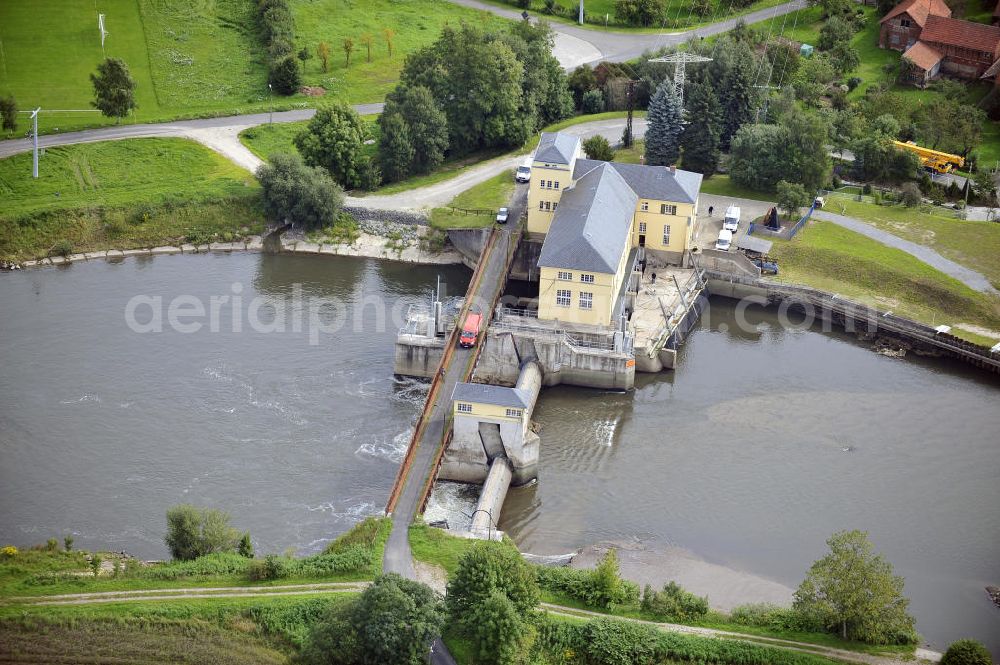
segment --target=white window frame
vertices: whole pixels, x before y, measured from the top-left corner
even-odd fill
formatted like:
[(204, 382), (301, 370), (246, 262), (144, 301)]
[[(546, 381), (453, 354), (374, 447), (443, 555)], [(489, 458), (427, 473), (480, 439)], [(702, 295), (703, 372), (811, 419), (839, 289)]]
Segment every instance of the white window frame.
[(639, 222), (638, 227), (638, 232), (641, 234), (646, 234), (647, 230), (647, 227), (646, 222)]
[(593, 292), (579, 292), (579, 308), (585, 310), (593, 310)]
[(539, 210), (542, 211), (544, 210), (544, 203), (543, 201), (539, 201)]
[(506, 408), (506, 416), (513, 418), (522, 418), (522, 410), (513, 408)]
[(460, 402), (457, 405), (457, 411), (460, 413), (471, 413), (473, 410), (472, 404)]
[(556, 181), (554, 183), (554, 188), (555, 190), (559, 190), (560, 186), (560, 182)]
[(556, 294), (556, 307), (570, 307), (572, 302), (572, 291), (570, 290), (557, 289)]
[(552, 211), (555, 212), (557, 208), (558, 204), (558, 202), (553, 202), (552, 207)]
[(649, 208), (649, 202), (647, 201), (641, 201), (640, 206), (640, 210), (644, 212), (648, 212)]
[(547, 211), (551, 211), (551, 202), (547, 201), (545, 202), (544, 203), (546, 212)]
[(670, 244), (671, 225), (663, 225), (663, 236), (662, 241), (663, 239), (662, 245), (666, 246)]
[(660, 210), (661, 214), (672, 215), (676, 215), (677, 210), (677, 206), (672, 204), (661, 204)]
[(568, 271), (557, 271), (557, 279), (561, 281), (573, 281), (573, 273)]
[(596, 277), (592, 274), (580, 274), (580, 281), (584, 283), (593, 284)]

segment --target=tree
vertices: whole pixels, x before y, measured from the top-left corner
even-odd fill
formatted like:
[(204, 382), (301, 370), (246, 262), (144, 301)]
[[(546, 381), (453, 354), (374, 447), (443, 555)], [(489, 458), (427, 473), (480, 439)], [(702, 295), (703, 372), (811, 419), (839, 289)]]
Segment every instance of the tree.
[(794, 108), (779, 118), (777, 124), (744, 125), (733, 139), (730, 164), (730, 174), (733, 181), (747, 187), (761, 191), (773, 191), (780, 180), (801, 183), (807, 191), (814, 191), (824, 184), (829, 177), (831, 165), (826, 146), (830, 132), (825, 119), (814, 113), (806, 113)]
[(355, 46), (355, 42), (352, 38), (348, 37), (343, 40), (342, 44), (342, 48), (345, 52), (346, 66), (349, 67), (351, 55), (353, 51)]
[(396, 33), (393, 29), (389, 28), (384, 28), (382, 32), (385, 41), (387, 46), (388, 52), (389, 57), (392, 58), (393, 54), (393, 40)]
[(683, 149), (683, 168), (710, 176), (715, 172), (718, 166), (720, 153), (719, 147), (722, 122), (721, 109), (717, 96), (710, 85), (702, 83), (692, 84), (687, 99), (689, 123), (684, 129), (681, 141)]
[(102, 557), (98, 554), (95, 553), (91, 555), (90, 564), (91, 571), (95, 578), (99, 576), (101, 569), (103, 561)]
[(829, 51), (830, 61), (836, 71), (842, 75), (850, 72), (856, 69), (860, 64), (860, 56), (858, 50), (848, 42), (841, 42), (835, 46)]
[(400, 77), (402, 86), (423, 86), (428, 88), (448, 119), (449, 143), (456, 152), (469, 152), (483, 148), (516, 146), (524, 143), (538, 125), (537, 104), (526, 113), (524, 101), (524, 87), (525, 67), (518, 59), (511, 45), (473, 25), (463, 23), (457, 26), (446, 25), (435, 43), (408, 56)]
[(279, 153), (270, 156), (270, 162), (259, 167), (256, 174), (262, 188), (262, 197), (264, 212), (272, 220), (287, 221), (305, 228), (318, 228), (331, 223), (337, 218), (343, 203), (343, 192), (330, 177), (327, 171), (319, 167), (307, 167), (299, 156)]
[(809, 194), (802, 185), (782, 180), (776, 184), (776, 197), (778, 206), (786, 211), (788, 218), (794, 218), (797, 214), (800, 208), (808, 205), (810, 198)]
[(383, 112), (378, 121), (381, 129), (381, 134), (378, 147), (378, 159), (384, 179), (389, 182), (398, 181), (409, 175), (414, 158), (414, 148), (406, 122), (399, 112)]
[(714, 9), (711, 0), (693, 0), (691, 6), (691, 11), (692, 11), (699, 16), (704, 17), (711, 15)]
[(941, 665), (991, 665), (993, 661), (990, 653), (982, 643), (972, 639), (961, 639), (951, 644), (940, 661)]
[(16, 130), (17, 124), (17, 104), (14, 97), (11, 95), (4, 97), (0, 97), (0, 121), (2, 121), (2, 129), (8, 133), (12, 133)]
[(647, 128), (645, 140), (645, 160), (647, 165), (657, 165), (662, 166), (676, 164), (680, 155), (680, 138), (684, 128), (682, 122), (682, 108), (671, 81), (667, 80), (660, 84), (650, 101), (647, 117)]
[(282, 95), (290, 95), (295, 93), (299, 88), (301, 84), (301, 70), (300, 65), (296, 58), (290, 55), (273, 63), (269, 76), (269, 81), (274, 91)]
[[(384, 114), (398, 112), (405, 122), (413, 149), (412, 168), (415, 173), (427, 173), (442, 162), (449, 146), (447, 117), (438, 105), (429, 89), (423, 86), (400, 86), (387, 96)], [(386, 131), (383, 126), (380, 141), (386, 139)]]
[(664, 0), (615, 0), (614, 13), (619, 21), (627, 25), (649, 27), (663, 22), (666, 17), (666, 9)]
[(873, 547), (865, 532), (854, 530), (835, 533), (827, 542), (831, 552), (813, 564), (795, 594), (794, 609), (819, 618), (828, 626), (835, 627), (844, 639), (853, 639), (869, 643), (911, 643), (915, 641), (914, 618), (907, 613), (908, 601), (902, 594), (904, 579), (893, 574), (892, 566), (881, 555), (873, 554)]
[(360, 38), (361, 43), (366, 47), (367, 57), (367, 62), (371, 62), (371, 50), (374, 40), (374, 36), (369, 33), (363, 33)]
[(468, 623), (472, 634), (472, 641), (476, 647), (476, 662), (486, 665), (504, 665), (522, 662), (525, 653), (533, 638), (533, 628), (529, 621), (517, 611), (512, 601), (501, 591), (495, 590), (473, 609), (473, 615)]
[(303, 68), (307, 60), (311, 59), (312, 55), (310, 51), (307, 47), (303, 47), (297, 54), (298, 59), (303, 63)]
[(335, 182), (346, 188), (354, 188), (360, 184), (360, 168), (363, 156), (362, 149), (367, 132), (364, 123), (355, 110), (341, 101), (320, 108), (309, 122), (306, 129), (295, 137), (294, 144), (306, 163), (311, 166), (320, 166), (328, 170)]
[(721, 92), (719, 99), (722, 109), (723, 124), (720, 138), (722, 149), (729, 149), (732, 139), (740, 128), (752, 120), (756, 95), (754, 91), (754, 76), (752, 54), (748, 46), (742, 45), (735, 56), (744, 55), (734, 62), (719, 88)]
[(329, 66), (330, 48), (327, 42), (323, 41), (318, 44), (317, 49), (317, 54), (321, 62), (323, 72), (327, 74)]
[(428, 586), (409, 580), (390, 572), (377, 578), (360, 596), (351, 613), (351, 621), (357, 632), (359, 645), (363, 654), (363, 662), (382, 665), (420, 665), (426, 663), (432, 642), (440, 636), (444, 621), (444, 611), (440, 600)]
[(66, 552), (71, 552), (73, 547), (74, 541), (74, 537), (71, 535), (66, 535), (63, 540), (64, 544), (64, 548)]
[(603, 93), (600, 89), (595, 89), (585, 92), (582, 97), (581, 110), (583, 114), (594, 114), (603, 112), (605, 109), (605, 101)]
[(478, 542), (461, 557), (455, 574), (449, 583), (446, 599), (449, 611), (453, 618), (460, 623), (468, 621), (469, 612), (496, 590), (500, 590), (509, 598), (519, 613), (528, 614), (538, 602), (538, 588), (534, 573), (516, 550), (507, 544), (490, 541)]
[(819, 37), (816, 46), (819, 50), (826, 51), (832, 50), (836, 45), (849, 42), (854, 33), (853, 26), (840, 16), (834, 16), (826, 21), (821, 28)]
[(119, 121), (137, 107), (134, 96), (135, 83), (125, 62), (116, 58), (108, 58), (99, 64), (97, 73), (89, 75), (93, 85), (95, 98), (91, 105), (100, 110), (107, 117), (114, 117)]
[(588, 65), (584, 64), (577, 67), (567, 79), (568, 86), (573, 95), (575, 107), (579, 109), (583, 102), (583, 96), (588, 92), (597, 88), (597, 81), (592, 68)]
[(903, 184), (900, 190), (903, 202), (906, 207), (915, 207), (919, 206), (922, 200), (922, 195), (919, 187), (916, 183), (911, 181)]
[(334, 605), (310, 629), (297, 662), (308, 665), (422, 665), (427, 662), (432, 643), (440, 636), (444, 620), (443, 604), (430, 588), (417, 582), (406, 580), (393, 572), (376, 578), (355, 602)]
[(237, 548), (237, 552), (239, 555), (249, 559), (253, 559), (255, 555), (249, 531), (247, 531), (242, 534)]
[(192, 560), (205, 555), (217, 552), (230, 552), (236, 549), (239, 533), (229, 525), (230, 516), (226, 513), (215, 509), (200, 508), (187, 504), (171, 507), (166, 513), (167, 527), (165, 542), (173, 558), (179, 560)]
[(607, 139), (599, 134), (589, 138), (582, 143), (582, 148), (589, 159), (604, 161), (612, 161), (616, 153)]

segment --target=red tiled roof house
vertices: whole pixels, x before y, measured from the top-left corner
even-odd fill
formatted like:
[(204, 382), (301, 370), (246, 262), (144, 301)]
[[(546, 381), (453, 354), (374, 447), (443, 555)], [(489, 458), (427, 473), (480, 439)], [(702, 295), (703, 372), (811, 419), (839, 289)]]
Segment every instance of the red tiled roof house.
[(904, 0), (891, 10), (880, 20), (880, 28), (879, 47), (900, 51), (905, 51), (918, 41), (928, 17), (932, 15), (950, 17), (952, 12), (943, 0)]
[(942, 0), (905, 0), (890, 11), (880, 22), (880, 47), (903, 51), (903, 59), (909, 66), (904, 76), (908, 82), (923, 86), (941, 74), (968, 80), (993, 79), (1000, 86), (1000, 70), (996, 64), (1000, 59), (1000, 27), (951, 18), (951, 11)]

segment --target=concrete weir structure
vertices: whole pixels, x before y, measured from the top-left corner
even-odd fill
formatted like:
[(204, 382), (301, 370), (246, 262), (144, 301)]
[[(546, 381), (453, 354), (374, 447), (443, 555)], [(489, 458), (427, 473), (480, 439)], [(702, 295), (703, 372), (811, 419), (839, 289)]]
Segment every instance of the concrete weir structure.
[(497, 460), (503, 460), (508, 469), (509, 480), (519, 486), (536, 478), (540, 439), (530, 428), (530, 420), (542, 383), (542, 369), (536, 361), (527, 361), (522, 366), (516, 385), (511, 387), (478, 383), (458, 383), (452, 393), (453, 413), (453, 435), (442, 459), (439, 477), (444, 480), (481, 484), (487, 481)]

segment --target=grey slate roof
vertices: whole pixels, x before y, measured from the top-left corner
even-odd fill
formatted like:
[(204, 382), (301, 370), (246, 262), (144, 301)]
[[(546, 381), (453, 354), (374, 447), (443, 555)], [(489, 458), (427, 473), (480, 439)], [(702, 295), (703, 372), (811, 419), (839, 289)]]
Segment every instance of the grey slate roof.
[(568, 134), (557, 132), (542, 132), (533, 160), (548, 163), (569, 165), (577, 149), (579, 138)]
[(773, 245), (771, 241), (766, 240), (754, 236), (744, 235), (735, 241), (736, 247), (765, 254), (769, 253)]
[(530, 394), (527, 390), (492, 385), (472, 383), (457, 383), (452, 393), (452, 401), (459, 401), (481, 403), (513, 408), (527, 408), (530, 403)]
[[(653, 199), (683, 203), (694, 203), (698, 197), (703, 176), (697, 173), (678, 169), (672, 173), (668, 167), (606, 162), (614, 167), (641, 199)], [(580, 158), (576, 161), (573, 178), (577, 179), (604, 162)]]
[(638, 197), (618, 171), (610, 163), (598, 162), (598, 166), (577, 180), (573, 187), (564, 191), (543, 244), (538, 263), (540, 267), (564, 268), (605, 273), (615, 273), (629, 244), (631, 227)]

